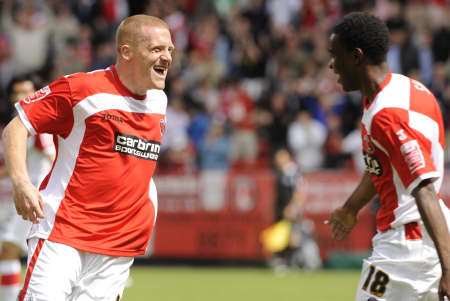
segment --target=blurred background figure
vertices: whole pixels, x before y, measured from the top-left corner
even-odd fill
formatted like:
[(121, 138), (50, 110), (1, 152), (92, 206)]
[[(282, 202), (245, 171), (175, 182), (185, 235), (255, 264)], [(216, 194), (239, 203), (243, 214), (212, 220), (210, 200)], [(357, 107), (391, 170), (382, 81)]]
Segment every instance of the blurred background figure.
[[(27, 251), (26, 240), (31, 223), (22, 219), (16, 212), (11, 194), (7, 195), (2, 195), (2, 206), (6, 213), (6, 218), (0, 222), (0, 300), (7, 301), (16, 301), (21, 283), (21, 265), (20, 261), (21, 257), (25, 256)], [(48, 134), (40, 134), (29, 138), (27, 152), (27, 167), (32, 183), (38, 186), (47, 174), (51, 167), (54, 158), (55, 152), (53, 141), (53, 136)], [(8, 87), (8, 93), (10, 101), (11, 114), (12, 116), (12, 108), (16, 102), (34, 93), (35, 93), (35, 85), (31, 76), (27, 75), (13, 77)], [(0, 177), (2, 182), (9, 181), (6, 171), (3, 165), (0, 169)]]
[(298, 113), (295, 120), (291, 124), (288, 129), (288, 144), (293, 151), (296, 161), (303, 172), (310, 172), (321, 168), (323, 161), (323, 157), (322, 148), (327, 137), (327, 130), (320, 122), (314, 119), (308, 111), (305, 110)]
[(303, 215), (303, 209), (305, 198), (302, 175), (298, 166), (287, 149), (281, 148), (275, 152), (274, 159), (276, 178), (276, 197), (274, 213), (275, 213), (275, 223), (282, 221), (288, 221), (290, 230), (288, 241), (285, 248), (273, 254), (269, 264), (276, 273), (282, 272), (288, 268), (294, 268), (317, 269), (322, 265), (318, 246), (314, 238), (314, 226), (312, 222), (306, 219)]
[(228, 136), (226, 132), (224, 121), (216, 119), (210, 120), (209, 128), (205, 138), (199, 148), (200, 182), (201, 196), (203, 208), (209, 211), (216, 211), (224, 208), (226, 200), (226, 186), (227, 174), (230, 164), (230, 144)]
[(255, 121), (255, 110), (254, 101), (246, 91), (241, 87), (239, 82), (230, 78), (226, 82), (222, 88), (220, 94), (222, 106), (225, 115), (230, 123), (232, 131), (231, 136), (231, 158), (233, 163), (251, 165), (256, 161), (258, 154), (258, 140)]

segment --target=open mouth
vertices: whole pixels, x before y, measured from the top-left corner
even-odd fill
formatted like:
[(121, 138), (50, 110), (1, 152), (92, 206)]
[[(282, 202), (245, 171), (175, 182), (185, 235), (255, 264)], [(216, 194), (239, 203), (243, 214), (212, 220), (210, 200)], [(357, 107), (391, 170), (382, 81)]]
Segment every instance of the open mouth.
[(156, 73), (162, 76), (164, 76), (166, 72), (167, 68), (162, 66), (154, 66), (153, 69)]

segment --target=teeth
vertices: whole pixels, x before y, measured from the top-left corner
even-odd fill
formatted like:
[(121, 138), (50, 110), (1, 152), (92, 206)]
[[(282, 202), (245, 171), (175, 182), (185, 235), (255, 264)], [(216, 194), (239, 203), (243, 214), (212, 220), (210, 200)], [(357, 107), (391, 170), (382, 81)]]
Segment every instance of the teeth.
[(162, 74), (165, 72), (165, 68), (161, 67), (154, 67), (154, 70), (159, 73)]

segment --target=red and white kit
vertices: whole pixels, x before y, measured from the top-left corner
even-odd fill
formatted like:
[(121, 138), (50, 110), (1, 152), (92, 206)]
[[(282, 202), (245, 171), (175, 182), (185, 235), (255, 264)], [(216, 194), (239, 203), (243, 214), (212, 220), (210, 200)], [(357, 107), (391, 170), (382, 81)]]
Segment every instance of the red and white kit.
[[(55, 153), (52, 135), (46, 134), (39, 134), (30, 138), (27, 150), (27, 168), (31, 181), (34, 185), (38, 186), (48, 173), (50, 171), (52, 163), (51, 160)], [(10, 196), (7, 203), (8, 216), (4, 223), (0, 224), (0, 241), (4, 241), (11, 242), (20, 247), (26, 254), (27, 248), (26, 240), (31, 226), (30, 222), (24, 220), (17, 214)]]
[[(55, 135), (56, 157), (51, 171), (41, 184), (40, 191), (43, 198), (45, 219), (32, 227), (29, 238), (42, 239), (72, 247), (81, 252), (117, 257), (131, 257), (144, 254), (156, 219), (157, 207), (157, 192), (152, 178), (160, 150), (160, 145), (165, 127), (165, 117), (167, 98), (163, 90), (149, 90), (146, 96), (133, 95), (120, 81), (114, 66), (107, 69), (86, 73), (79, 73), (61, 78), (21, 101), (16, 106), (20, 117), (30, 133), (47, 133)], [(31, 272), (26, 281), (23, 293), (27, 290), (27, 285), (32, 290), (33, 280), (44, 282)], [(34, 248), (28, 259), (36, 257), (35, 265), (39, 265), (39, 253), (47, 248)], [(29, 271), (34, 267), (29, 264)]]
[[(370, 174), (380, 200), (380, 207), (377, 213), (377, 234), (373, 240), (373, 253), (364, 263), (361, 280), (357, 294), (357, 300), (400, 300), (404, 301), (415, 300), (438, 300), (437, 289), (440, 276), (440, 267), (435, 248), (422, 223), (412, 192), (423, 179), (434, 179), (434, 187), (438, 193), (442, 183), (444, 164), (444, 131), (441, 111), (436, 100), (430, 91), (423, 84), (402, 75), (389, 73), (382, 84), (382, 88), (371, 102), (365, 100), (362, 122), (362, 131), (363, 151), (367, 170)], [(450, 226), (450, 212), (440, 200), (442, 209)]]
[[(29, 139), (27, 151), (27, 169), (31, 180), (34, 185), (38, 186), (51, 169), (52, 161), (55, 151), (52, 135), (46, 134), (39, 134)], [(17, 213), (12, 198), (12, 193), (8, 193), (2, 210), (6, 217), (0, 225), (0, 242), (5, 243), (5, 242), (12, 243), (21, 249), (24, 255), (27, 251), (27, 245), (26, 241), (32, 224), (28, 221), (23, 220)], [(4, 260), (0, 261), (0, 272), (1, 276), (0, 287), (0, 300), (16, 300), (20, 288), (21, 280), (20, 274), (21, 269), (19, 260), (10, 259), (12, 260)], [(9, 178), (4, 180), (10, 182)]]
[(53, 159), (55, 155), (55, 149), (53, 141), (53, 135), (47, 134), (40, 134), (30, 137), (27, 152), (27, 169), (32, 183), (38, 187), (43, 180), (48, 174), (52, 166)]

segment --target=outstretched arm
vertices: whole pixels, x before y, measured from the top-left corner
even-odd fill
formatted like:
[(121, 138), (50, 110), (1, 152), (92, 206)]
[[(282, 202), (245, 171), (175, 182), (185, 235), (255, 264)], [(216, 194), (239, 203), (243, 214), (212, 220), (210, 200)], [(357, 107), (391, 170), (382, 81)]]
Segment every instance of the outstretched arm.
[(370, 177), (370, 174), (366, 172), (363, 176), (358, 186), (346, 201), (343, 206), (335, 210), (332, 214), (330, 219), (330, 223), (332, 230), (332, 235), (333, 239), (341, 240), (348, 235), (356, 224), (358, 212), (375, 196), (376, 192)]
[(440, 300), (444, 300), (444, 296), (450, 299), (450, 233), (443, 213), (440, 207), (433, 183), (429, 180), (424, 180), (412, 193), (416, 200), (417, 206), (425, 226), (435, 245), (440, 261), (442, 269), (442, 274), (439, 289)]
[(28, 131), (18, 117), (15, 117), (7, 126), (4, 130), (2, 135), (5, 151), (5, 161), (7, 170), (13, 185), (13, 197), (15, 202), (17, 213), (27, 220), (37, 223), (39, 218), (43, 218), (43, 202), (37, 189), (32, 185), (27, 171), (26, 162), (26, 155)]

